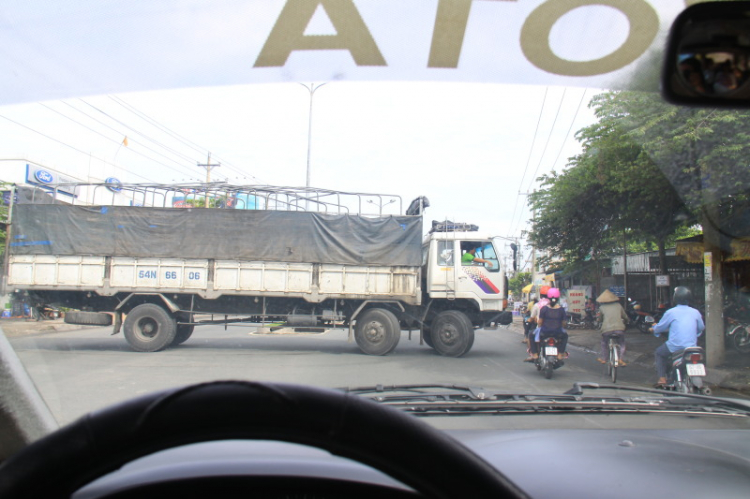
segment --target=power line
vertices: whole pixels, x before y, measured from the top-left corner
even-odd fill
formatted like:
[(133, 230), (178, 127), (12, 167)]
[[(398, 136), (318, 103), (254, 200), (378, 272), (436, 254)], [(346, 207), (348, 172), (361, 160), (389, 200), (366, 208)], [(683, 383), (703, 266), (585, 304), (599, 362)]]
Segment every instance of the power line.
[(567, 141), (576, 119), (580, 110), (586, 94), (588, 89), (584, 89), (581, 97), (570, 125), (566, 134), (565, 139), (562, 143), (559, 151), (551, 167), (554, 168)]
[[(90, 131), (106, 139), (107, 140), (116, 144), (120, 144), (120, 141), (113, 139), (94, 129), (50, 107), (45, 104), (40, 102), (39, 105), (65, 118)], [(147, 155), (135, 150), (130, 151), (158, 164), (174, 171), (178, 173), (182, 174), (184, 173)], [(153, 150), (143, 145), (146, 149)], [(172, 160), (171, 158), (166, 158)]]
[[(136, 134), (179, 157), (184, 160), (192, 163), (194, 159), (154, 139), (134, 128), (128, 125), (86, 101), (82, 99), (79, 99), (80, 101), (119, 124)], [(110, 129), (115, 130), (113, 128), (83, 111), (73, 106), (70, 103), (62, 102), (82, 114)], [(173, 161), (170, 157), (169, 159)]]
[(544, 148), (540, 157), (539, 162), (532, 177), (532, 180), (528, 187), (527, 191), (530, 191), (533, 183), (536, 179), (536, 175), (540, 168), (552, 135), (554, 131), (555, 125), (559, 116), (560, 111), (566, 95), (567, 88), (564, 88), (562, 96), (554, 119), (546, 142)]
[[(42, 136), (43, 137), (69, 148), (77, 152), (85, 155), (91, 158), (94, 158), (106, 164), (112, 164), (113, 166), (117, 166), (104, 160), (104, 159), (92, 156), (90, 152), (86, 152), (75, 147), (58, 139), (57, 139), (37, 130), (22, 124), (3, 115), (0, 115), (0, 117), (16, 125)], [(151, 180), (145, 177), (131, 172), (132, 175), (140, 178), (147, 181)]]
[[(187, 146), (203, 155), (207, 153), (207, 149), (190, 140), (178, 133), (163, 125), (153, 118), (128, 103), (118, 96), (112, 95), (107, 96), (116, 103), (158, 129)], [(222, 164), (238, 174), (246, 177), (249, 176), (261, 183), (259, 178), (238, 168), (231, 163), (215, 155), (215, 158), (221, 160)]]
[[(533, 153), (535, 143), (541, 120), (546, 103), (549, 87), (546, 86), (543, 100), (531, 145), (527, 159), (527, 161), (522, 178), (520, 182), (518, 191), (520, 195), (524, 180), (529, 167), (531, 158)], [(512, 229), (514, 222), (519, 200), (517, 199), (514, 205), (514, 209), (509, 228)], [(511, 234), (513, 233), (511, 230)]]

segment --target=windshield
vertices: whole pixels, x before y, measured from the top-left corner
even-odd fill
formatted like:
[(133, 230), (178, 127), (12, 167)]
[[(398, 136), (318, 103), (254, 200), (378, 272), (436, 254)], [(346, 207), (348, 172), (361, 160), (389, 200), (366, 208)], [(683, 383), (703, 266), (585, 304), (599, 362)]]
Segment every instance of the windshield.
[[(748, 111), (671, 106), (658, 95), (659, 68), (669, 25), (688, 2), (535, 0), (522, 2), (337, 0), (182, 2), (166, 0), (135, 5), (118, 2), (12, 2), (3, 8), (1, 107), (4, 263), (2, 328), (57, 421), (63, 425), (90, 411), (154, 390), (217, 379), (271, 380), (333, 388), (448, 384), (520, 394), (561, 394), (582, 380), (660, 390), (675, 380), (656, 368), (655, 350), (666, 356), (692, 346), (702, 347), (702, 357), (685, 358), (693, 377), (722, 397), (745, 398), (747, 354), (750, 350), (750, 228), (747, 217)], [(469, 417), (448, 423), (454, 427), (525, 425), (535, 415), (522, 413), (509, 418)], [(616, 416), (617, 427), (662, 427), (665, 414)], [(684, 307), (691, 307), (692, 333), (669, 329)], [(556, 364), (548, 377), (536, 360), (547, 354)], [(585, 427), (588, 416), (578, 412), (563, 426)], [(558, 343), (534, 345), (545, 327)], [(608, 363), (615, 350), (619, 369), (615, 383)]]

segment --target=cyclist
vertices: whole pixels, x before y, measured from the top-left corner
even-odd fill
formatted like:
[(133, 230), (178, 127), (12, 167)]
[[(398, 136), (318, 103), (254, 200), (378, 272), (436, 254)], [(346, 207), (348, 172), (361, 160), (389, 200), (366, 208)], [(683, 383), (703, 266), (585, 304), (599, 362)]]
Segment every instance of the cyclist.
[(675, 288), (672, 301), (677, 305), (667, 311), (659, 322), (649, 330), (658, 337), (661, 333), (668, 331), (668, 340), (655, 350), (655, 359), (658, 378), (655, 388), (665, 388), (667, 384), (667, 371), (674, 353), (697, 345), (697, 339), (705, 329), (705, 325), (698, 310), (688, 305), (692, 296), (688, 288), (680, 286)]
[(626, 348), (625, 339), (625, 325), (628, 321), (628, 317), (625, 311), (621, 305), (616, 295), (609, 290), (606, 290), (596, 299), (600, 306), (599, 312), (602, 318), (601, 351), (600, 357), (596, 360), (603, 364), (607, 364), (608, 352), (608, 345), (610, 337), (616, 339), (620, 353), (619, 357), (618, 366), (623, 367), (627, 365), (623, 360)]

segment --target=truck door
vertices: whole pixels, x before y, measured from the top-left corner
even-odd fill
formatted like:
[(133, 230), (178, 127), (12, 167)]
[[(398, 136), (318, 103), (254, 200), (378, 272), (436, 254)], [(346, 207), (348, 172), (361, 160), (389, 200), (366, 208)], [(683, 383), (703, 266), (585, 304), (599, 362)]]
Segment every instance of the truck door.
[[(491, 300), (504, 300), (504, 277), (496, 251), (491, 241), (462, 241), (460, 245), (462, 257), (456, 267), (456, 286), (457, 296), (469, 298), (472, 294), (482, 301)], [(472, 256), (467, 256), (468, 252)]]

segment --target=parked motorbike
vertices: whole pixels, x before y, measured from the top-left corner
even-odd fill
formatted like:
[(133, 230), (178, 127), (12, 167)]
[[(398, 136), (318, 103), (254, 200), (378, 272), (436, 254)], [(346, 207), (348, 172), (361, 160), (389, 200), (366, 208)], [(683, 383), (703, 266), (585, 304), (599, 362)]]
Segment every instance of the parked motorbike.
[(587, 310), (586, 313), (582, 314), (574, 312), (568, 312), (566, 316), (566, 329), (597, 329), (601, 327), (601, 325), (594, 314)]
[(711, 389), (703, 385), (703, 379), (706, 375), (705, 358), (705, 353), (702, 347), (694, 346), (696, 347), (690, 347), (672, 354), (672, 363), (670, 371), (668, 375), (668, 388), (681, 393), (697, 393), (705, 395), (710, 395)]
[(539, 351), (539, 355), (535, 362), (538, 371), (542, 373), (546, 379), (550, 379), (554, 370), (564, 365), (564, 361), (557, 358), (558, 353), (557, 340), (553, 337), (548, 337), (544, 338), (541, 338)]
[(31, 307), (32, 318), (38, 321), (47, 320), (53, 320), (61, 317), (62, 315), (60, 310), (56, 307), (49, 305), (39, 305), (37, 306)]
[(726, 331), (726, 337), (735, 350), (744, 354), (750, 354), (750, 324), (744, 323), (730, 317), (727, 317), (727, 321), (728, 325)]
[(642, 309), (642, 305), (637, 301), (628, 298), (628, 306), (625, 313), (628, 315), (630, 325), (636, 328), (643, 333), (649, 333), (649, 329), (656, 321), (652, 313)]

